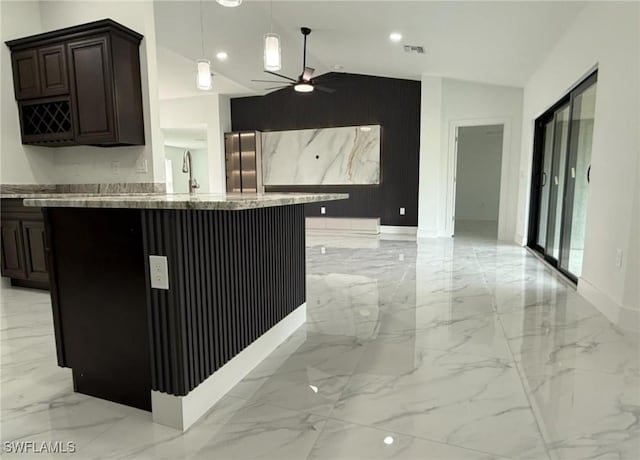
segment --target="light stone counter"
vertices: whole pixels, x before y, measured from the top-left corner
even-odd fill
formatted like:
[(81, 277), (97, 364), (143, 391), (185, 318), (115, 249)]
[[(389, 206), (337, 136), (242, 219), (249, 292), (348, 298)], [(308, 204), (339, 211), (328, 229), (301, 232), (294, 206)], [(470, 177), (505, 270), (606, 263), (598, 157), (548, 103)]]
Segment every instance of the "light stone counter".
[(99, 194), (108, 195), (118, 194), (163, 193), (167, 192), (165, 184), (161, 183), (86, 183), (84, 184), (0, 184), (0, 198), (31, 198), (34, 194), (41, 198), (45, 195), (54, 194), (68, 193), (88, 195), (95, 195)]
[(124, 194), (120, 195), (88, 194), (44, 194), (25, 197), (24, 206), (45, 207), (99, 208), (174, 209), (231, 210), (251, 209), (348, 199), (349, 195), (344, 193), (276, 193), (254, 194), (241, 193), (219, 194), (164, 194), (151, 193), (147, 194)]

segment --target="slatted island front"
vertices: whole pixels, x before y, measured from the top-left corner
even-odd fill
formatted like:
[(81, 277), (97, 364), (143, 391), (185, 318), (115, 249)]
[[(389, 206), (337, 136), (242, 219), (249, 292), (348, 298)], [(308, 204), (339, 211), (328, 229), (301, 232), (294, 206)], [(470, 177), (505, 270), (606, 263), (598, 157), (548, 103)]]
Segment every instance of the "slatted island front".
[(79, 196), (70, 194), (25, 199), (24, 204), (43, 208), (58, 364), (71, 369), (75, 391), (150, 411), (154, 421), (185, 430), (306, 319), (304, 204), (349, 198), (347, 194), (310, 194), (164, 195), (160, 194)]

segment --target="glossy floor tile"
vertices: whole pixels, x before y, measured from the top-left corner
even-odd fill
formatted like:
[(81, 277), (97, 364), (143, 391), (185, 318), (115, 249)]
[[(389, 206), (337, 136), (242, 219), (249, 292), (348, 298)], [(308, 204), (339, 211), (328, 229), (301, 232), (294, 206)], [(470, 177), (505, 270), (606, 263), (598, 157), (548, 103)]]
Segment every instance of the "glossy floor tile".
[(277, 459), (640, 459), (640, 363), (638, 335), (617, 328), (524, 248), (494, 241), (495, 228), (475, 232), (466, 226), (455, 239), (412, 240), (361, 236), (309, 234), (307, 240), (307, 322), (244, 379), (186, 434), (152, 423), (148, 413), (73, 392), (70, 370), (57, 368), (48, 292), (2, 286), (0, 314), (0, 349), (1, 441), (74, 441), (76, 454), (3, 454), (3, 458), (237, 459), (252, 458)]

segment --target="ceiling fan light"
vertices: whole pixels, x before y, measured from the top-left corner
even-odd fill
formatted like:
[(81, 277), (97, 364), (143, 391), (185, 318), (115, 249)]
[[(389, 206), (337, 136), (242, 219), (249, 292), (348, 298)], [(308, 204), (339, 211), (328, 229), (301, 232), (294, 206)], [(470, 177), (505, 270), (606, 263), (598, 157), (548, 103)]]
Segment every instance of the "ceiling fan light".
[(227, 7), (235, 7), (240, 6), (240, 5), (242, 2), (242, 0), (215, 0), (221, 5)]
[(306, 93), (314, 91), (314, 86), (308, 83), (298, 83), (294, 85), (294, 90), (298, 92)]
[(203, 59), (197, 60), (197, 88), (201, 90), (211, 90), (212, 86), (212, 77), (210, 67), (210, 61)]
[(264, 35), (264, 69), (270, 71), (277, 71), (281, 69), (281, 58), (280, 39), (279, 35), (273, 33), (269, 33)]

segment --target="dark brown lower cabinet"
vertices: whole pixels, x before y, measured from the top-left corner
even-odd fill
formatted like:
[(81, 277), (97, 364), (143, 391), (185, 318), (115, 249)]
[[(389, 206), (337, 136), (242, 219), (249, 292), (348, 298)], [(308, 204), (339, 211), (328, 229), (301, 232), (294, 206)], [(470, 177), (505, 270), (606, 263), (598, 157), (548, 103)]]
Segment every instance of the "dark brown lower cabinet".
[(22, 279), (26, 277), (22, 236), (20, 222), (16, 220), (5, 220), (4, 215), (1, 224), (1, 238), (2, 242), (1, 246), (2, 254), (2, 275), (5, 276)]
[(48, 282), (48, 274), (46, 258), (44, 222), (39, 222), (23, 221), (22, 226), (26, 274), (28, 279), (36, 281)]
[(1, 206), (0, 232), (1, 236), (0, 248), (2, 252), (1, 275), (11, 278), (12, 284), (18, 286), (48, 289), (49, 285), (44, 224), (41, 209), (24, 207), (21, 199), (2, 199)]

